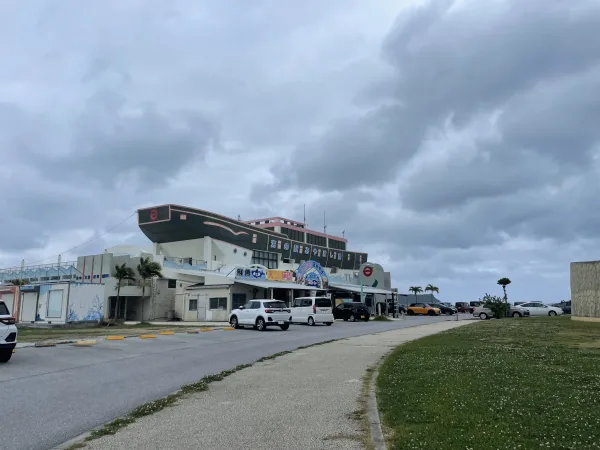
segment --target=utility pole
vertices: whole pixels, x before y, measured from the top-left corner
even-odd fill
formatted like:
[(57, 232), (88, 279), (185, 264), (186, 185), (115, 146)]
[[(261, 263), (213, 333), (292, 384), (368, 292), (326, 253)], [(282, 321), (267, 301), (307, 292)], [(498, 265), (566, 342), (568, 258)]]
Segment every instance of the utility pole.
[(304, 211), (303, 216), (303, 222), (306, 229), (306, 206), (304, 203), (303, 208)]
[(327, 232), (326, 230), (327, 230), (325, 210), (324, 212), (324, 234), (328, 233)]

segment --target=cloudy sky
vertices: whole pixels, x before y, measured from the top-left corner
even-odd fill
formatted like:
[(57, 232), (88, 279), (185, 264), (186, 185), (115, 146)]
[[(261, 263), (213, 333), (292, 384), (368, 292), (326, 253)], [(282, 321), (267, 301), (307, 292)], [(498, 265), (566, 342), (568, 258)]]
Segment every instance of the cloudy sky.
[[(177, 203), (247, 219), (276, 214), (300, 220), (306, 203), (308, 226), (322, 231), (324, 209), (331, 234), (346, 232), (350, 249), (366, 251), (392, 273), (395, 286), (405, 293), (410, 285), (436, 284), (444, 301), (476, 300), (486, 292), (501, 294), (496, 279), (508, 276), (510, 300), (558, 301), (569, 297), (569, 261), (600, 259), (600, 38), (600, 2), (596, 0), (441, 0), (437, 1), (291, 0), (109, 0), (97, 1), (61, 0), (7, 0), (0, 2), (0, 206), (0, 268), (46, 259), (95, 237), (127, 218), (138, 208), (161, 203)], [(62, 256), (64, 260), (119, 244), (146, 242), (133, 217), (113, 231)]]

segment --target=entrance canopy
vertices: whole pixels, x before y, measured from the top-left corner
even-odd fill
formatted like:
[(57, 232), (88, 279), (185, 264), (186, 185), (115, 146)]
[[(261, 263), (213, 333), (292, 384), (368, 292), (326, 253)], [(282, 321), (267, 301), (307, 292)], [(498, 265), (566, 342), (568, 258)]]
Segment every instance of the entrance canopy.
[(302, 285), (290, 282), (265, 281), (261, 280), (242, 279), (236, 278), (234, 282), (252, 286), (267, 289), (281, 289), (304, 290), (324, 290), (322, 289), (318, 289), (314, 287)]
[[(362, 292), (360, 286), (344, 284), (330, 283), (330, 288), (334, 289), (339, 290), (356, 293)], [(379, 289), (366, 286), (363, 286), (363, 293), (368, 294), (377, 294), (392, 295), (392, 291), (390, 290)]]

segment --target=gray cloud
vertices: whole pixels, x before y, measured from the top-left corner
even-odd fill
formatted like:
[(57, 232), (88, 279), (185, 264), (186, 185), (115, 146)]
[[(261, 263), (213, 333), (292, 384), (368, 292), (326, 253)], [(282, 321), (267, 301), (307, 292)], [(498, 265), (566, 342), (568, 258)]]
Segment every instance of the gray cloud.
[[(360, 0), (311, 1), (291, 6), (275, 0), (262, 0), (245, 9), (236, 2), (171, 2), (125, 0), (86, 4), (75, 2), (1, 3), (0, 25), (8, 38), (0, 41), (0, 156), (1, 209), (0, 229), (11, 238), (0, 240), (0, 264), (12, 265), (23, 259), (36, 260), (69, 248), (121, 221), (138, 207), (162, 203), (186, 204), (245, 219), (278, 214), (300, 220), (306, 203), (308, 225), (320, 232), (325, 209), (329, 233), (340, 235), (344, 229), (351, 249), (368, 251), (372, 259), (385, 263), (401, 291), (413, 284), (439, 284), (445, 300), (471, 300), (495, 288), (495, 279), (505, 275), (513, 278), (512, 292), (524, 299), (558, 300), (568, 296), (568, 261), (595, 257), (600, 219), (594, 193), (600, 191), (598, 149), (600, 42), (595, 38), (600, 22), (598, 2), (433, 0), (413, 6), (384, 1), (370, 7)], [(98, 252), (116, 243), (145, 243), (133, 219), (109, 234), (72, 253)]]

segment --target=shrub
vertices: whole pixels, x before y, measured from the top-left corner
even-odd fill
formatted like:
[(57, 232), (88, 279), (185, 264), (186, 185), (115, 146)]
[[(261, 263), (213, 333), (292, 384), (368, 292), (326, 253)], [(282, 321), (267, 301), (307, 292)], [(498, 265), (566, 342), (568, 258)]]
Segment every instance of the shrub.
[(509, 316), (510, 306), (503, 298), (497, 296), (493, 296), (486, 293), (484, 297), (479, 300), (483, 303), (484, 307), (489, 308), (492, 312), (495, 318), (498, 319)]

